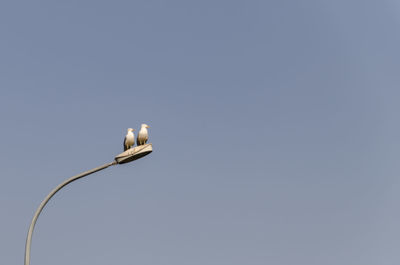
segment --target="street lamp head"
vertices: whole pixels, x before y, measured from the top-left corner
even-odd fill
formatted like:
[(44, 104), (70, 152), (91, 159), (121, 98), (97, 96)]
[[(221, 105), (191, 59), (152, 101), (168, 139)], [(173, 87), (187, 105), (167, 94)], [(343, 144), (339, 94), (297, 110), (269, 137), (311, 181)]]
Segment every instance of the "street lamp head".
[(115, 161), (119, 164), (122, 164), (130, 162), (136, 160), (145, 156), (151, 153), (152, 151), (152, 144), (150, 143), (151, 144), (146, 144), (138, 146), (131, 148), (115, 157)]

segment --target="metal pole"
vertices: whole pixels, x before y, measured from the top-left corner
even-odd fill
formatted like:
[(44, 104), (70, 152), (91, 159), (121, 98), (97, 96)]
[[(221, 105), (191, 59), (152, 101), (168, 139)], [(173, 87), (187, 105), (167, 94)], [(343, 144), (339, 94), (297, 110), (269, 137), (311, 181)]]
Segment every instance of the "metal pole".
[(118, 163), (114, 161), (114, 162), (109, 163), (99, 167), (93, 169), (72, 177), (66, 180), (50, 192), (47, 196), (41, 203), (36, 211), (34, 215), (31, 223), (29, 229), (26, 242), (25, 251), (25, 265), (29, 265), (30, 263), (30, 253), (32, 236), (35, 224), (41, 212), (50, 199), (61, 189), (65, 186), (74, 181), (81, 178), (96, 172), (104, 169), (110, 166), (115, 165)]

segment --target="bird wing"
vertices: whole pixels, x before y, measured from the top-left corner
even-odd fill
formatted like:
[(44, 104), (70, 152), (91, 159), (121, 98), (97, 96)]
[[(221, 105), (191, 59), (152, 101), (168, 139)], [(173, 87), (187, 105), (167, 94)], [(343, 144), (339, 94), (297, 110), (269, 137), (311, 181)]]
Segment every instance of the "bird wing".
[(144, 144), (146, 144), (148, 139), (148, 132), (146, 129), (145, 132), (143, 134), (143, 140)]
[(126, 143), (127, 137), (125, 137), (123, 144), (124, 148), (124, 152), (125, 151), (128, 149)]

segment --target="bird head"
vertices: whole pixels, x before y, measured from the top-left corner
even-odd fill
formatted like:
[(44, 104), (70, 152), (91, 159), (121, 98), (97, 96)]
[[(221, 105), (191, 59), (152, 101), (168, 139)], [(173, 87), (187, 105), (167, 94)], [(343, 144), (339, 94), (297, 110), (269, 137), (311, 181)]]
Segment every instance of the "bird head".
[(141, 127), (144, 128), (149, 128), (151, 127), (146, 124), (142, 124)]
[(136, 129), (128, 128), (127, 132), (128, 130), (128, 132), (132, 132)]

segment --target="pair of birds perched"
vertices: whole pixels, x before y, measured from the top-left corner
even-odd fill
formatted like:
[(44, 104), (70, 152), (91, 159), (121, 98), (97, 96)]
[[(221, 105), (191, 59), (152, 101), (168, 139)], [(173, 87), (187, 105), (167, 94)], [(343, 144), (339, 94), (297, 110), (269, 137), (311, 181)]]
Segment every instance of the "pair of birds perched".
[[(148, 125), (144, 124), (143, 123), (137, 137), (137, 145), (145, 145), (148, 139), (148, 130), (146, 129), (150, 128)], [(135, 143), (135, 137), (133, 131), (135, 130), (131, 128), (128, 128), (127, 133), (124, 140), (124, 151), (125, 151), (131, 148)]]

